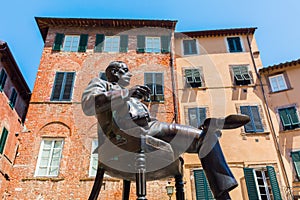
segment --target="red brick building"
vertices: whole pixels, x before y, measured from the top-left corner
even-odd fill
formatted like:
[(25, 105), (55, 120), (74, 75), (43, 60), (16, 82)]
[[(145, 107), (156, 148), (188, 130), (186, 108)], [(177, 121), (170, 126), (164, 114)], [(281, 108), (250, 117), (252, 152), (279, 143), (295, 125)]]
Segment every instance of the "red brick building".
[[(77, 19), (55, 18), (35, 18), (45, 44), (28, 112), (26, 125), (29, 131), (24, 134), (20, 138), (19, 156), (16, 160), (13, 177), (10, 182), (9, 195), (16, 199), (87, 199), (94, 181), (96, 162), (95, 155), (90, 152), (95, 148), (97, 135), (95, 118), (85, 116), (81, 109), (81, 94), (91, 79), (100, 75), (111, 61), (121, 60), (127, 63), (133, 74), (132, 85), (141, 84), (148, 84), (152, 90), (151, 101), (148, 105), (153, 115), (161, 120), (171, 122), (176, 118), (173, 93), (172, 72), (173, 68), (170, 48), (176, 21), (158, 20), (128, 20), (106, 19)], [(122, 182), (112, 177), (106, 177), (104, 186), (99, 199), (121, 199)], [(165, 188), (167, 180), (148, 182), (148, 199), (167, 199)], [(134, 188), (130, 195), (135, 198)]]
[(0, 41), (0, 100), (1, 104), (0, 113), (0, 193), (2, 198), (7, 194), (5, 189), (8, 187), (9, 182), (13, 176), (12, 173), (14, 163), (17, 156), (20, 134), (21, 136), (26, 129), (24, 123), (28, 107), (30, 98), (30, 90), (20, 71), (18, 66), (6, 42)]

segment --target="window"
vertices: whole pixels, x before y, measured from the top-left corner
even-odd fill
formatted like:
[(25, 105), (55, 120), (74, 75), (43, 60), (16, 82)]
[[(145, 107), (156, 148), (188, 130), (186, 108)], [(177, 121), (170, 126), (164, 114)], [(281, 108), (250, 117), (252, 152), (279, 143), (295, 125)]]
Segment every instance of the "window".
[(9, 99), (9, 104), (11, 108), (14, 108), (16, 102), (17, 96), (18, 96), (16, 91), (15, 88), (12, 88), (12, 92)]
[(94, 51), (97, 52), (127, 52), (128, 50), (128, 35), (112, 36), (106, 36), (103, 34), (96, 34), (96, 38)]
[(290, 107), (286, 108), (278, 109), (278, 111), (283, 128), (283, 130), (291, 130), (300, 127), (300, 124), (298, 115), (297, 111), (295, 107)]
[(36, 168), (35, 176), (58, 176), (59, 172), (60, 162), (62, 154), (63, 143), (63, 139), (43, 139), (41, 145)]
[(151, 93), (150, 98), (145, 101), (161, 102), (164, 101), (164, 94), (163, 77), (163, 73), (155, 72), (153, 73), (145, 73), (144, 75), (145, 85), (149, 87), (151, 89)]
[(7, 75), (4, 69), (1, 70), (0, 79), (0, 91), (2, 91), (4, 87), (7, 77)]
[(247, 66), (233, 66), (232, 69), (233, 74), (234, 78), (235, 85), (246, 85), (251, 84), (252, 80), (252, 78), (250, 74)]
[(80, 36), (76, 36), (66, 35), (65, 38), (63, 48), (64, 51), (71, 52), (75, 52), (77, 51), (79, 46), (79, 42)]
[(2, 133), (0, 137), (0, 154), (3, 154), (4, 150), (4, 149), (8, 135), (8, 130), (5, 128), (3, 128)]
[(199, 87), (203, 87), (203, 82), (200, 74), (200, 70), (198, 69), (185, 69), (185, 76), (186, 82), (189, 88), (190, 87), (195, 88)]
[(51, 101), (70, 101), (71, 99), (73, 87), (74, 80), (75, 76), (75, 72), (56, 72), (56, 74), (53, 88), (52, 92)]
[(190, 55), (197, 54), (197, 44), (195, 39), (191, 40), (183, 40), (183, 51), (184, 55)]
[(94, 176), (92, 177), (96, 176), (97, 169), (98, 163), (98, 152), (95, 152), (95, 151), (98, 146), (98, 140), (96, 139), (92, 141), (91, 157), (89, 171), (89, 176)]
[(87, 48), (88, 39), (88, 35), (87, 34), (75, 35), (65, 35), (61, 33), (57, 33), (55, 39), (53, 46), (53, 50), (55, 51), (59, 51), (63, 49), (64, 51), (69, 52), (85, 52)]
[(300, 151), (294, 151), (296, 152), (291, 152), (291, 155), (294, 166), (296, 172), (297, 180), (300, 181)]
[(120, 41), (120, 37), (118, 36), (106, 36), (105, 39), (104, 48), (104, 52), (119, 52)]
[(146, 53), (144, 52), (150, 53), (154, 52), (155, 53), (160, 53), (158, 52), (165, 53), (169, 53), (170, 51), (170, 41), (171, 37), (167, 35), (165, 35), (158, 37), (150, 37), (142, 35), (138, 35), (137, 38), (137, 53)]
[(228, 49), (229, 47), (229, 52), (241, 52), (243, 51), (241, 42), (240, 37), (229, 37), (228, 39), (227, 37)]
[(257, 106), (240, 106), (241, 114), (244, 114), (249, 116), (250, 118), (250, 122), (249, 122), (244, 126), (246, 134), (247, 133), (260, 132), (264, 132), (264, 130), (262, 122), (259, 111), (259, 107)]
[(258, 169), (248, 168), (244, 168), (244, 172), (248, 194), (249, 200), (280, 200), (282, 199), (281, 196), (275, 170), (272, 166), (266, 166), (268, 167)]
[(199, 200), (212, 200), (214, 199), (206, 177), (204, 171), (199, 169), (200, 170), (194, 170), (194, 175), (196, 194), (196, 199)]
[(206, 108), (203, 108), (198, 107), (194, 108), (188, 108), (189, 125), (193, 126), (194, 127), (199, 128), (203, 123), (206, 118)]
[(285, 81), (284, 75), (283, 74), (279, 74), (279, 75), (270, 76), (269, 79), (272, 91), (273, 92), (275, 92), (288, 89), (287, 85)]
[(161, 50), (161, 46), (160, 37), (146, 37), (146, 52), (149, 53), (159, 53)]

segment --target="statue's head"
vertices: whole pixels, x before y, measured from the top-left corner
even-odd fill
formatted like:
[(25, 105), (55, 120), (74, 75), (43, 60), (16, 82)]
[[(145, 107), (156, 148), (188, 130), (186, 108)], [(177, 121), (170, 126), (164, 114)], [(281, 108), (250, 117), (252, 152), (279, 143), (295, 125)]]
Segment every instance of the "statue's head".
[(110, 82), (118, 83), (120, 86), (125, 87), (129, 85), (130, 84), (130, 80), (132, 75), (129, 71), (128, 67), (127, 66), (124, 62), (120, 61), (112, 61), (108, 66), (106, 69), (105, 73), (106, 73), (107, 80)]

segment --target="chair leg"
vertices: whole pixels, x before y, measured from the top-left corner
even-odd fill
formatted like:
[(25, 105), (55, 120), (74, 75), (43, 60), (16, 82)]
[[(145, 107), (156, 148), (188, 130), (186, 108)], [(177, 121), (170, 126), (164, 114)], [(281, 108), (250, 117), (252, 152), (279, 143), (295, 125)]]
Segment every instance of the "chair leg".
[(123, 180), (123, 187), (122, 200), (129, 200), (130, 190), (130, 186), (131, 182), (127, 180)]
[(175, 180), (176, 196), (176, 200), (184, 200), (184, 195), (185, 197), (184, 190), (184, 184), (182, 175), (177, 175), (175, 176)]
[(145, 164), (146, 164), (145, 156), (144, 152), (142, 152), (138, 154), (136, 161), (136, 166), (137, 170), (136, 177), (136, 190), (137, 200), (147, 200), (146, 195), (146, 175), (145, 170), (146, 172), (146, 168)]
[(92, 190), (88, 199), (89, 200), (97, 200), (99, 194), (101, 189), (101, 187), (103, 183), (103, 179), (105, 171), (103, 168), (98, 165), (97, 172), (94, 183)]

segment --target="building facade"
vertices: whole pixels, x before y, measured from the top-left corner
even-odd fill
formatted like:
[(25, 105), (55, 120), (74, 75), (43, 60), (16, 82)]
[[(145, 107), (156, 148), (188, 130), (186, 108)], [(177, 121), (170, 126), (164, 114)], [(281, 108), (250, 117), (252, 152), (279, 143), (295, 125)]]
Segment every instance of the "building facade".
[[(178, 99), (180, 114), (180, 123), (198, 127), (206, 117), (223, 117), (230, 114), (246, 114), (252, 120), (242, 128), (230, 130), (224, 130), (220, 142), (229, 166), (240, 185), (230, 193), (233, 199), (280, 199), (285, 198), (284, 192), (285, 184), (280, 175), (281, 170), (274, 145), (274, 139), (270, 131), (270, 127), (262, 95), (259, 81), (256, 72), (262, 65), (254, 35), (256, 28), (232, 29), (175, 33), (175, 41), (178, 93)], [(185, 162), (185, 174), (186, 190), (190, 191), (186, 199), (210, 199), (211, 193), (207, 186), (202, 187), (207, 184), (200, 163), (196, 161), (196, 155), (185, 154), (184, 158)]]
[(0, 41), (0, 99), (1, 103), (0, 116), (0, 193), (3, 199), (7, 193), (6, 189), (7, 189), (12, 177), (13, 170), (13, 166), (15, 162), (16, 157), (18, 157), (19, 140), (20, 136), (27, 130), (24, 124), (27, 111), (29, 103), (31, 93), (29, 88), (25, 80), (22, 75), (18, 66), (11, 52), (7, 43), (3, 41)]
[(299, 199), (300, 197), (299, 183), (300, 171), (299, 165), (300, 159), (299, 155), (300, 143), (300, 135), (299, 106), (300, 102), (299, 93), (300, 90), (298, 74), (300, 71), (300, 59), (283, 63), (277, 65), (269, 66), (259, 70), (262, 80), (270, 114), (273, 124), (273, 130), (277, 137), (280, 151), (287, 174), (288, 181), (295, 199)]
[[(26, 123), (28, 131), (23, 133), (19, 138), (18, 156), (15, 161), (14, 168), (7, 193), (13, 199), (87, 199), (93, 184), (97, 162), (97, 155), (92, 152), (97, 146), (96, 118), (84, 116), (81, 107), (81, 94), (91, 79), (98, 76), (105, 78), (103, 73), (108, 64), (115, 59), (126, 62), (133, 74), (131, 85), (142, 84), (148, 85), (153, 92), (146, 103), (152, 115), (162, 121), (173, 122), (199, 127), (205, 117), (223, 117), (229, 114), (243, 113), (250, 116), (252, 122), (239, 129), (223, 131), (220, 142), (230, 167), (240, 185), (230, 193), (233, 199), (284, 199), (286, 184), (282, 174), (263, 98), (256, 72), (262, 66), (254, 35), (255, 28), (248, 28), (174, 33), (177, 22), (168, 20), (140, 20), (61, 18), (35, 18), (45, 44), (29, 107)], [(184, 178), (186, 199), (209, 199), (211, 195), (197, 155), (185, 154)], [(113, 177), (106, 176), (104, 186), (98, 199), (121, 199), (122, 181)], [(169, 180), (147, 182), (147, 199), (167, 199), (165, 188)], [(131, 198), (135, 198), (134, 184), (132, 184)]]

